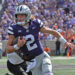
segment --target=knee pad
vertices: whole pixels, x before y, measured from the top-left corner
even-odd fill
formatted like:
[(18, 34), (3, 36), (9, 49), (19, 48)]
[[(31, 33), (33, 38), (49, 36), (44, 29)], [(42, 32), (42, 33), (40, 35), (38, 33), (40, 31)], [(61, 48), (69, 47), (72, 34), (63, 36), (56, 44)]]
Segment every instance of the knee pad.
[(52, 73), (52, 66), (50, 58), (45, 58), (43, 59), (42, 68), (42, 72), (44, 73), (48, 73), (48, 72)]

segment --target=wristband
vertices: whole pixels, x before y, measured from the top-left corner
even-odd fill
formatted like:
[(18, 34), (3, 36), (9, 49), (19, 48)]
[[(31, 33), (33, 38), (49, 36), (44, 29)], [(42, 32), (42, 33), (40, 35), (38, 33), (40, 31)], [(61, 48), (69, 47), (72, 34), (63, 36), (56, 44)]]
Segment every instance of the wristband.
[(16, 50), (20, 49), (19, 48), (16, 43), (14, 46), (15, 51)]
[(66, 38), (65, 40), (62, 36), (59, 38), (59, 41), (65, 44), (67, 42)]

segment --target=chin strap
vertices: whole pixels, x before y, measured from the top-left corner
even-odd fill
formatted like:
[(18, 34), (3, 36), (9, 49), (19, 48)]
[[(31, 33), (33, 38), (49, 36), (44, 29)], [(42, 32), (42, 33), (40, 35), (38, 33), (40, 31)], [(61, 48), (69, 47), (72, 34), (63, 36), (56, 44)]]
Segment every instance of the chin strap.
[(22, 26), (26, 23), (24, 22), (17, 22), (16, 24), (20, 25), (21, 26)]

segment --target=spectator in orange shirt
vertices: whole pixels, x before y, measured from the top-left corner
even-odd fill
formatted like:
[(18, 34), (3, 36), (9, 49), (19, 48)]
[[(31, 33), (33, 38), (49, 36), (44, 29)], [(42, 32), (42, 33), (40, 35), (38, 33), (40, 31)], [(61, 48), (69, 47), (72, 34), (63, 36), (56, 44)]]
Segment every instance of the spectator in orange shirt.
[(43, 49), (50, 55), (51, 55), (50, 50), (51, 49), (47, 46)]

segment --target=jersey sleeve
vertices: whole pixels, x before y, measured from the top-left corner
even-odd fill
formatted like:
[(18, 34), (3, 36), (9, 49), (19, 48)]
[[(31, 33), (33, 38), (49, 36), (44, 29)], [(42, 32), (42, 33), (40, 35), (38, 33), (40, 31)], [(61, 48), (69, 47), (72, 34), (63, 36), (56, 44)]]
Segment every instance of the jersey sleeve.
[(14, 35), (14, 30), (12, 26), (9, 26), (8, 29), (8, 35)]
[(43, 26), (43, 22), (41, 20), (37, 19), (36, 19), (35, 23), (36, 21), (35, 25), (37, 26), (36, 29), (39, 33), (40, 31), (40, 30)]
[(37, 21), (39, 26), (39, 28), (40, 30), (43, 26), (43, 22), (42, 21), (38, 19)]

